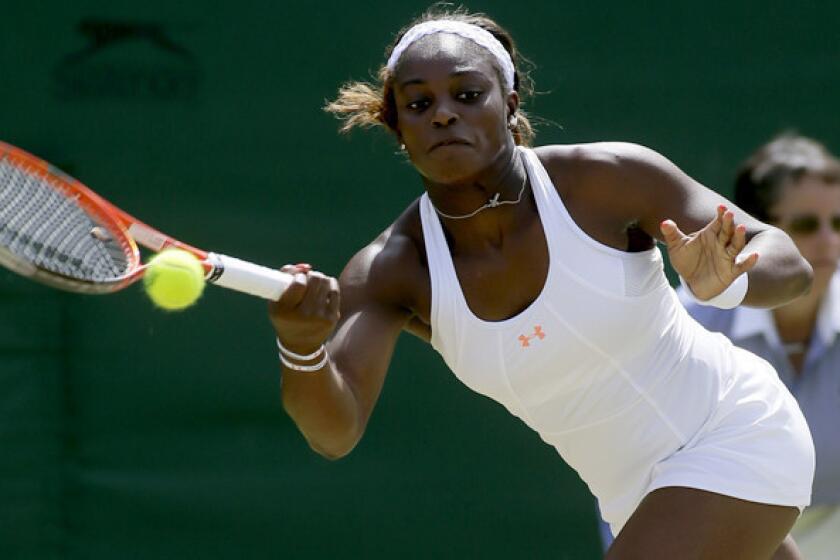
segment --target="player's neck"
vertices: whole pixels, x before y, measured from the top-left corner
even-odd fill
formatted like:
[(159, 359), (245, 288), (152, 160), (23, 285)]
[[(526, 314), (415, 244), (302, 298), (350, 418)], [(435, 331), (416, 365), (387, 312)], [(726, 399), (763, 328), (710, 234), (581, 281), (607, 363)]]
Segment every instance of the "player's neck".
[(445, 184), (426, 181), (426, 190), (452, 242), (461, 249), (476, 248), (485, 248), (489, 245), (499, 247), (510, 233), (522, 226), (528, 214), (534, 210), (530, 195), (527, 172), (517, 150), (511, 150), (500, 157), (478, 175), (453, 184)]

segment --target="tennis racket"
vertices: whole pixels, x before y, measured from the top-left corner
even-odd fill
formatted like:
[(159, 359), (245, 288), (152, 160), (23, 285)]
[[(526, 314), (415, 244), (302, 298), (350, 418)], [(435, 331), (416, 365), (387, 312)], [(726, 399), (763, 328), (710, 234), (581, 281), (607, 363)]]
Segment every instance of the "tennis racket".
[(226, 256), (198, 249), (175, 239), (141, 222), (104, 199), (78, 181), (44, 161), (16, 147), (0, 142), (0, 264), (14, 272), (58, 289), (74, 292), (93, 294), (111, 293), (125, 288), (142, 277), (146, 268), (141, 260), (138, 244), (156, 253), (171, 246), (190, 252), (202, 262), (208, 282), (223, 287), (276, 301), (293, 279), (289, 274)]

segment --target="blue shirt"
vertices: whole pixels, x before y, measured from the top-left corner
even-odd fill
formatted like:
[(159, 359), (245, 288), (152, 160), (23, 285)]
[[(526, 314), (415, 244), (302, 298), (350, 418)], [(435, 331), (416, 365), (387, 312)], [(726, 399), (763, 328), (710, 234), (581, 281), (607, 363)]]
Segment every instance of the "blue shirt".
[(680, 299), (690, 314), (707, 329), (724, 334), (735, 344), (756, 354), (772, 364), (785, 384), (798, 401), (811, 429), (816, 451), (816, 469), (812, 500), (814, 505), (840, 505), (840, 335), (840, 272), (834, 274), (820, 307), (814, 334), (811, 338), (801, 373), (796, 375), (778, 334), (771, 310), (743, 307), (727, 310), (696, 304), (681, 287), (678, 291)]

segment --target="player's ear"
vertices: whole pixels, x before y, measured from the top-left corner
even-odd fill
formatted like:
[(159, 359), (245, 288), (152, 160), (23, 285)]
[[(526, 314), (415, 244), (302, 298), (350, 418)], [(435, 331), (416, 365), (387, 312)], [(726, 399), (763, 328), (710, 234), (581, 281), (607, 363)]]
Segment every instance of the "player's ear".
[(515, 117), (520, 105), (520, 99), (517, 91), (513, 91), (508, 94), (506, 99), (507, 113), (507, 118), (508, 122)]

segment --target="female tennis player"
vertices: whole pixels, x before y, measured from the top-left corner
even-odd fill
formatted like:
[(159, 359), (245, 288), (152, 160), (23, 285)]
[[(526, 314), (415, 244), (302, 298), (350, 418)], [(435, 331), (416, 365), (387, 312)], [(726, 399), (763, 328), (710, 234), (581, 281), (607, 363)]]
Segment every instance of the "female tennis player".
[(405, 329), (430, 342), (465, 385), (500, 402), (550, 443), (587, 483), (617, 538), (606, 556), (610, 559), (738, 559), (800, 558), (788, 531), (810, 499), (815, 456), (808, 428), (797, 404), (767, 362), (706, 331), (687, 315), (665, 277), (657, 240), (665, 244), (672, 263), (697, 299), (716, 306), (779, 306), (807, 291), (813, 273), (786, 234), (753, 218), (687, 176), (663, 156), (637, 145), (613, 143), (527, 148), (533, 133), (519, 105), (526, 79), (516, 70), (517, 53), (510, 35), (487, 16), (434, 11), (400, 32), (377, 84), (347, 83), (328, 109), (346, 118), (344, 129), (381, 123), (396, 136), (426, 189), (376, 240), (352, 257), (338, 281), (303, 266), (286, 267), (297, 279), (270, 311), (280, 347), (283, 404), (313, 449), (331, 459), (348, 454), (360, 439), (378, 397), (400, 332)]

